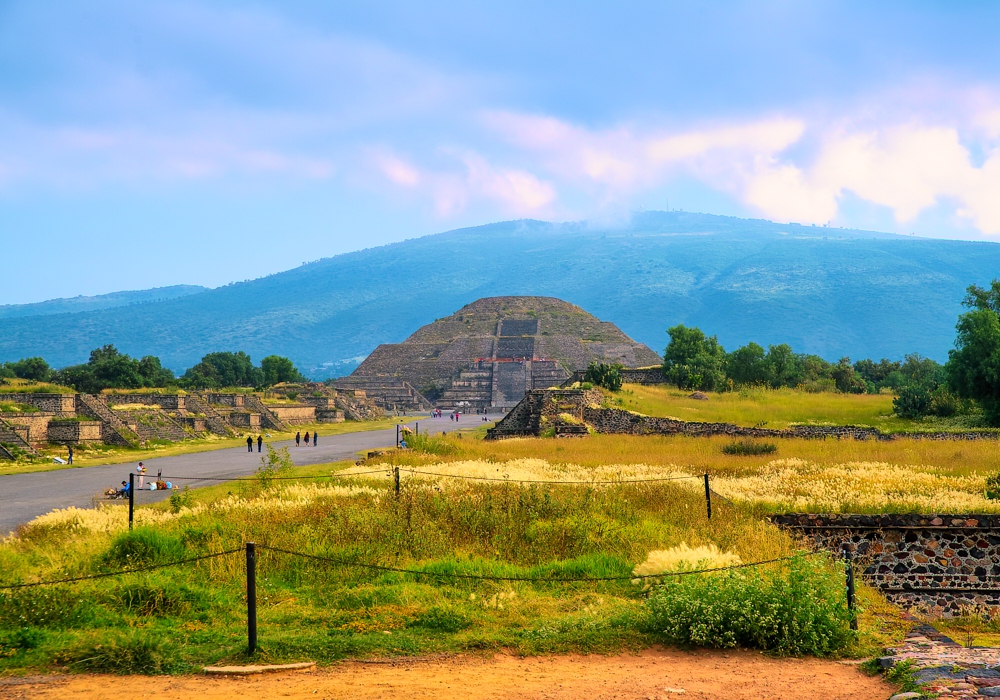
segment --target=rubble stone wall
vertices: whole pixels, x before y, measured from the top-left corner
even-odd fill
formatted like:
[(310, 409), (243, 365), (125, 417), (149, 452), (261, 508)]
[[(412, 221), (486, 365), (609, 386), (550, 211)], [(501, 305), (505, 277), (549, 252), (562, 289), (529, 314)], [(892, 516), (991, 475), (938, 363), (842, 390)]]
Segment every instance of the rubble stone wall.
[(845, 514), (785, 514), (772, 516), (772, 522), (800, 536), (814, 546), (840, 555), (845, 547), (856, 561), (857, 569), (868, 583), (878, 588), (893, 602), (940, 616), (953, 616), (969, 605), (1000, 607), (1000, 515), (949, 515), (893, 514), (871, 515)]

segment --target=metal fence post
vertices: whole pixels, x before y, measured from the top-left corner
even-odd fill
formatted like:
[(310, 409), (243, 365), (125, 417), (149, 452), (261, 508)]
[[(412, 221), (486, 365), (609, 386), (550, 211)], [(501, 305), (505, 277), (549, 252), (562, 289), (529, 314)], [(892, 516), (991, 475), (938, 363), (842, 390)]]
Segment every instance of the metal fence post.
[(395, 427), (396, 429), (396, 441), (395, 445), (397, 449), (399, 448), (400, 444), (400, 437), (399, 439), (400, 431), (400, 427), (398, 423), (397, 423)]
[(129, 476), (128, 512), (128, 522), (129, 530), (132, 530), (134, 518), (134, 494), (135, 488), (134, 479), (135, 473), (130, 471)]
[(255, 542), (247, 542), (245, 546), (246, 552), (247, 617), (248, 625), (248, 655), (253, 655), (257, 647), (257, 611), (256, 588), (256, 571)]
[(855, 598), (855, 579), (851, 552), (845, 543), (843, 551), (845, 565), (847, 605), (850, 616), (850, 629), (857, 631), (858, 627)]
[(706, 502), (707, 514), (707, 518), (711, 519), (712, 515), (711, 492), (709, 481), (709, 474), (705, 472), (704, 477), (704, 483)]
[(394, 468), (395, 495), (398, 497), (400, 492), (400, 474), (398, 466)]

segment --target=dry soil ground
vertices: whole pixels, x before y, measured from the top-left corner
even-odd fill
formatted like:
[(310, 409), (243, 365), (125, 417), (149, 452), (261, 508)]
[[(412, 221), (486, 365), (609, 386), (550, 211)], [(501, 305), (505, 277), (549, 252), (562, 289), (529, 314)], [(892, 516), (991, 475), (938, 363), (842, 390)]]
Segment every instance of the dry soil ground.
[(426, 660), (398, 660), (369, 663), (351, 662), (326, 669), (246, 677), (121, 677), (86, 675), (20, 679), (0, 679), (0, 698), (57, 698), (61, 700), (155, 698), (309, 698), (394, 699), (423, 700), (453, 698), (462, 700), (545, 699), (780, 700), (815, 698), (822, 700), (883, 700), (892, 694), (892, 688), (877, 678), (866, 677), (852, 665), (815, 659), (770, 659), (756, 652), (688, 652), (654, 649), (635, 655), (597, 656), (570, 655), (524, 658), (501, 655), (493, 657), (455, 657)]

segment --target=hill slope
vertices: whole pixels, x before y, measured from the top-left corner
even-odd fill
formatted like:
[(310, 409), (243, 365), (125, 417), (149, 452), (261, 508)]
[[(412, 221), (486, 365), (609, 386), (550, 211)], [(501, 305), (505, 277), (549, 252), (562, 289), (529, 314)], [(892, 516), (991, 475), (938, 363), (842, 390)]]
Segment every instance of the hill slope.
[(0, 319), (0, 361), (41, 354), (57, 366), (84, 360), (91, 348), (109, 342), (134, 355), (156, 353), (176, 371), (192, 365), (207, 351), (244, 348), (256, 359), (273, 352), (288, 355), (316, 377), (347, 374), (380, 343), (400, 342), (420, 327), (480, 297), (510, 295), (552, 296), (573, 303), (660, 352), (667, 342), (666, 327), (681, 322), (700, 326), (730, 349), (752, 340), (762, 344), (788, 342), (797, 350), (835, 359), (843, 355), (899, 358), (912, 350), (943, 360), (954, 339), (954, 325), (966, 285), (1000, 277), (1000, 245), (907, 237), (676, 212), (650, 212), (635, 216), (627, 227), (616, 229), (527, 221), (506, 222), (444, 233), (329, 258), (268, 277), (169, 300), (77, 313)]
[(7, 318), (48, 315), (67, 313), (76, 313), (171, 299), (207, 291), (208, 288), (195, 285), (176, 285), (145, 290), (125, 291), (93, 296), (80, 296), (69, 298), (61, 298), (35, 303), (12, 305), (0, 305), (0, 319)]

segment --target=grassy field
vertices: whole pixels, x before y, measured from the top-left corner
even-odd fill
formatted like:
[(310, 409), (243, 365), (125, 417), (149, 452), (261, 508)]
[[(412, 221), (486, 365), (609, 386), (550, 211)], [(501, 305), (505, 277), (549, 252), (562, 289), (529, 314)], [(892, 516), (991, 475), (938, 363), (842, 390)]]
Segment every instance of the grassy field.
[[(128, 448), (103, 444), (78, 446), (74, 448), (74, 465), (60, 464), (49, 461), (21, 462), (0, 461), (0, 475), (37, 472), (131, 462), (140, 460), (238, 447), (245, 443), (245, 437), (225, 437), (209, 435), (205, 437), (176, 442), (163, 441), (136, 448)], [(323, 423), (294, 426), (294, 430), (284, 431), (269, 431), (270, 440), (280, 440), (293, 439), (296, 431), (301, 432), (320, 430), (320, 437), (355, 432), (388, 429), (400, 422), (400, 418), (388, 417), (377, 421), (347, 421), (340, 423)], [(66, 447), (52, 446), (40, 451), (47, 458), (60, 457), (64, 459), (68, 456)]]
[[(722, 506), (711, 521), (706, 518), (702, 493), (674, 482), (604, 486), (546, 484), (526, 486), (406, 477), (398, 499), (385, 472), (326, 483), (250, 481), (177, 494), (175, 501), (137, 510), (137, 530), (127, 534), (124, 506), (56, 511), (34, 521), (0, 545), (2, 583), (92, 574), (128, 566), (165, 562), (239, 547), (246, 541), (336, 558), (445, 573), (515, 577), (616, 576), (627, 577), (654, 552), (716, 547), (719, 555), (750, 562), (791, 554), (795, 546), (788, 536), (762, 519), (753, 506)], [(262, 550), (258, 571), (262, 660), (279, 661), (421, 654), (446, 651), (476, 652), (509, 649), (522, 653), (634, 650), (668, 638), (652, 622), (649, 596), (684, 606), (693, 585), (647, 589), (628, 580), (597, 583), (518, 582), (439, 579), (313, 561)], [(122, 672), (190, 672), (203, 664), (244, 659), (244, 605), (242, 556), (233, 555), (174, 568), (66, 585), (0, 592), (0, 673), (59, 669)], [(731, 585), (779, 591), (786, 575), (817, 589), (816, 600), (827, 598), (826, 623), (837, 642), (823, 653), (858, 656), (873, 653), (901, 634), (902, 625), (869, 590), (860, 636), (853, 639), (844, 626), (841, 567), (821, 559), (770, 564), (759, 574), (733, 574)], [(603, 476), (607, 470), (522, 463), (526, 475)], [(298, 475), (373, 469), (340, 463), (293, 470)], [(466, 437), (453, 442), (479, 442)]]
[(691, 391), (681, 391), (666, 385), (647, 386), (630, 384), (623, 387), (622, 391), (608, 394), (610, 404), (650, 416), (669, 417), (688, 421), (723, 422), (749, 427), (784, 428), (794, 424), (851, 425), (875, 427), (887, 432), (923, 432), (955, 430), (982, 429), (978, 417), (970, 416), (947, 419), (928, 417), (921, 420), (902, 419), (893, 415), (892, 394), (846, 394), (827, 392), (811, 393), (794, 389), (778, 389), (750, 388), (731, 392), (707, 394), (708, 400), (691, 399)]

